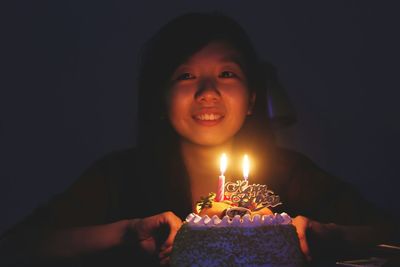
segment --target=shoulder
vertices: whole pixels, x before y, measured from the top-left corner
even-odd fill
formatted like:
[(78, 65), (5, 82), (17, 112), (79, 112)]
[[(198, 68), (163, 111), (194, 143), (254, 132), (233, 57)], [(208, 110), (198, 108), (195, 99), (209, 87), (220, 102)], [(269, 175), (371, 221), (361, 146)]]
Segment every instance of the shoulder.
[(279, 193), (284, 199), (288, 205), (292, 207), (294, 213), (304, 213), (304, 211), (311, 212), (306, 210), (306, 207), (313, 208), (317, 207), (317, 203), (322, 203), (325, 198), (330, 197), (336, 192), (343, 182), (338, 178), (323, 170), (318, 166), (307, 156), (299, 152), (284, 148), (277, 148), (274, 154), (275, 158), (273, 161), (274, 167), (274, 181)]
[(93, 161), (81, 174), (67, 189), (64, 194), (83, 197), (90, 194), (96, 194), (97, 198), (108, 198), (109, 194), (116, 195), (110, 192), (117, 192), (121, 182), (130, 177), (134, 176), (137, 168), (137, 158), (138, 152), (136, 148), (130, 148), (122, 150), (113, 151), (106, 154)]
[(290, 149), (282, 147), (276, 146), (274, 152), (275, 156), (280, 160), (284, 161), (284, 162), (293, 164), (297, 164), (301, 163), (305, 161), (310, 161), (310, 159), (308, 157), (301, 153), (297, 151)]
[(340, 184), (345, 182), (320, 167), (310, 158), (302, 153), (292, 150), (286, 148), (278, 147), (273, 155), (275, 156), (274, 163), (276, 168), (276, 172), (282, 174), (287, 177), (287, 182), (294, 183), (297, 185), (302, 184), (306, 184), (310, 187), (315, 186), (322, 188), (325, 186), (331, 187), (335, 184)]
[(286, 148), (280, 147), (276, 147), (271, 155), (273, 158), (272, 163), (276, 172), (284, 173), (291, 176), (307, 171), (309, 172), (316, 171), (322, 171), (309, 157), (297, 151)]

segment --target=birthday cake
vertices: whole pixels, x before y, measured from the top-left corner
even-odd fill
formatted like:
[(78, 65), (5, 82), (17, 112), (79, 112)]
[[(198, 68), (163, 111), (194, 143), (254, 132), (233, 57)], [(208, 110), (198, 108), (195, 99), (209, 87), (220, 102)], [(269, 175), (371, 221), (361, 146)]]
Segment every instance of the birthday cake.
[(248, 185), (247, 181), (238, 181), (234, 183), (228, 183), (224, 185), (226, 190), (223, 201), (215, 201), (215, 194), (212, 193), (207, 197), (198, 202), (197, 211), (188, 215), (183, 225), (176, 235), (170, 261), (171, 267), (178, 266), (304, 266), (304, 258), (299, 246), (299, 242), (295, 228), (289, 215), (285, 213), (278, 214), (273, 212), (268, 208), (281, 204), (278, 197), (264, 185)]

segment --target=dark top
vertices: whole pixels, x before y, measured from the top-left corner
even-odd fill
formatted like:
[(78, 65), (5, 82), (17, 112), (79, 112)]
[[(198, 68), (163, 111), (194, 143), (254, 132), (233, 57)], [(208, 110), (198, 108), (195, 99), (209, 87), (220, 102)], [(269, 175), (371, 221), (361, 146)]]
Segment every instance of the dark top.
[[(168, 157), (163, 164), (155, 153), (148, 153), (143, 149), (137, 148), (112, 153), (97, 161), (73, 184), (63, 193), (55, 197), (45, 205), (36, 209), (29, 217), (9, 231), (17, 230), (22, 227), (30, 226), (58, 228), (104, 224), (124, 219), (145, 217), (166, 211), (172, 211), (183, 219), (191, 212), (191, 203), (187, 174), (180, 158), (175, 156)], [(375, 208), (369, 203), (350, 185), (336, 178), (329, 175), (320, 169), (307, 158), (299, 153), (276, 147), (271, 149), (265, 162), (268, 167), (262, 178), (255, 179), (255, 183), (267, 184), (269, 188), (279, 195), (283, 204), (272, 209), (276, 212), (285, 212), (292, 216), (302, 215), (321, 222), (333, 222), (339, 224), (379, 224), (387, 219), (382, 211)], [(127, 246), (100, 253), (81, 260), (80, 266), (86, 266), (90, 264), (94, 266), (137, 266), (138, 255), (133, 255), (131, 247)], [(258, 177), (256, 173), (249, 178), (250, 184), (252, 177)], [(217, 169), (215, 179), (217, 184), (218, 171)], [(139, 266), (150, 266), (149, 262)]]

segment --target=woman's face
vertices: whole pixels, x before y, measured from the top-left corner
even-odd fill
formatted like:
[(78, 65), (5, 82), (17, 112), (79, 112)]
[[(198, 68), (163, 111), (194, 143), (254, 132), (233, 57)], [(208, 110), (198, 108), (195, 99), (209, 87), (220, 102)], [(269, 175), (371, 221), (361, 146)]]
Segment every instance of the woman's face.
[(240, 62), (240, 53), (227, 43), (220, 41), (215, 41), (210, 43), (194, 54), (185, 62), (176, 69), (171, 78), (170, 86), (167, 97), (167, 106), (169, 119), (172, 125), (179, 135), (187, 141), (195, 144), (209, 146), (224, 144), (229, 141), (238, 131), (242, 126), (251, 106), (254, 101), (254, 97), (250, 97), (246, 77)]

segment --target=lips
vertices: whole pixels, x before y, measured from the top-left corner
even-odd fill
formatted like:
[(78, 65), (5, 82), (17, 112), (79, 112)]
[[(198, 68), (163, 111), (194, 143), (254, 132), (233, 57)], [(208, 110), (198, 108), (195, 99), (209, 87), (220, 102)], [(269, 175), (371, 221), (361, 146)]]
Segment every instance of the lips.
[(208, 126), (212, 126), (217, 124), (222, 121), (225, 116), (223, 112), (218, 109), (214, 109), (206, 108), (208, 109), (203, 109), (196, 112), (192, 115), (193, 119), (198, 123), (202, 125)]

